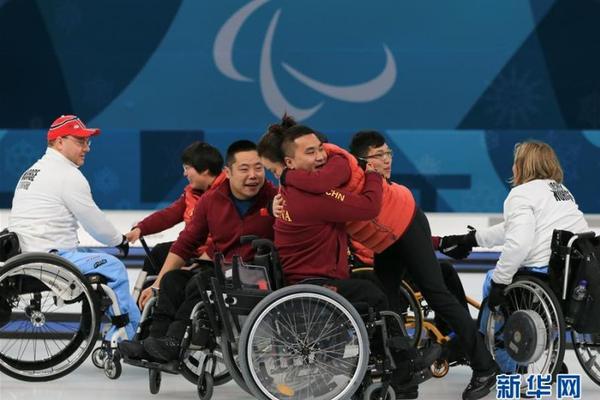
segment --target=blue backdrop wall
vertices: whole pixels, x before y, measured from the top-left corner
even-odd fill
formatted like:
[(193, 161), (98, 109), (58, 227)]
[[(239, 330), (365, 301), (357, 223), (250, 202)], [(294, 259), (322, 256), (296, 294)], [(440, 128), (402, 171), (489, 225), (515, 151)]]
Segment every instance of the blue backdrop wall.
[[(599, 179), (600, 167), (600, 131), (554, 131), (546, 133), (536, 132), (461, 130), (385, 130), (389, 145), (394, 150), (393, 179), (410, 187), (425, 211), (490, 212), (501, 212), (503, 201), (510, 189), (507, 179), (511, 176), (512, 154), (515, 143), (531, 138), (546, 141), (555, 148), (562, 162), (566, 177), (565, 182), (575, 196), (583, 211), (589, 213), (600, 213)], [(216, 146), (224, 153), (233, 138), (259, 139), (259, 131), (227, 131), (217, 130), (195, 131), (142, 131), (109, 129), (93, 140), (92, 149), (82, 170), (90, 182), (95, 197), (100, 207), (114, 209), (150, 209), (159, 207), (177, 198), (187, 181), (182, 176), (180, 153), (193, 140), (204, 140)], [(0, 208), (9, 208), (16, 183), (22, 172), (45, 152), (45, 130), (7, 130), (0, 133)], [(343, 146), (348, 146), (352, 131), (326, 131), (328, 139)]]
[(425, 210), (499, 212), (506, 196), (513, 143), (531, 137), (547, 140), (556, 147), (566, 170), (567, 183), (586, 212), (600, 212), (599, 174), (600, 78), (600, 2), (593, 0), (420, 1), (378, 0), (219, 0), (116, 0), (94, 1), (0, 0), (0, 130), (0, 207), (8, 207), (17, 177), (44, 150), (43, 131), (60, 114), (75, 113), (91, 125), (104, 129), (84, 169), (102, 206), (110, 208), (151, 208), (175, 197), (183, 185), (177, 156), (192, 139), (204, 139), (222, 148), (239, 137), (255, 138), (285, 111), (326, 134), (334, 141), (346, 146), (353, 131), (371, 127), (386, 132), (396, 152), (394, 176), (412, 187)]

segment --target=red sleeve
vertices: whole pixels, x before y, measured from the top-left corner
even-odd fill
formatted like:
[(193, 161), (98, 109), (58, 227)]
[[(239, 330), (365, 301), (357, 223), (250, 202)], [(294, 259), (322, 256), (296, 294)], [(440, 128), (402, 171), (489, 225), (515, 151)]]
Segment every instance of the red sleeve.
[(331, 189), (343, 186), (351, 178), (351, 169), (347, 159), (342, 155), (334, 154), (329, 156), (327, 163), (320, 169), (312, 172), (294, 169), (286, 171), (285, 180), (285, 184), (289, 185), (306, 192), (317, 194), (324, 193)]
[(171, 247), (169, 252), (176, 254), (185, 260), (188, 260), (196, 255), (196, 249), (201, 245), (205, 243), (209, 234), (206, 206), (208, 196), (204, 195), (198, 201), (194, 209), (194, 212), (192, 218), (189, 223), (187, 223), (183, 231), (179, 235), (177, 239)]
[(374, 172), (365, 174), (365, 184), (363, 190), (360, 194), (356, 194), (340, 190), (330, 190), (326, 192), (318, 197), (319, 204), (309, 205), (305, 206), (318, 218), (325, 221), (334, 222), (341, 222), (367, 220), (374, 218), (379, 214), (381, 208), (383, 188), (381, 175)]
[(141, 231), (141, 235), (148, 235), (161, 232), (183, 221), (183, 218), (186, 207), (185, 200), (185, 191), (177, 200), (167, 207), (148, 216), (136, 225)]

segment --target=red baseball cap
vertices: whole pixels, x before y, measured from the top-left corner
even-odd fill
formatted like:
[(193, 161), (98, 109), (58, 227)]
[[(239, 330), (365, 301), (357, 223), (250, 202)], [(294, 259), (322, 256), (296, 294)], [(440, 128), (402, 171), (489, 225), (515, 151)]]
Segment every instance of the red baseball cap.
[(87, 137), (94, 136), (100, 134), (100, 129), (88, 129), (85, 125), (77, 116), (71, 115), (63, 115), (54, 121), (48, 131), (47, 140), (54, 140), (60, 137), (68, 136)]

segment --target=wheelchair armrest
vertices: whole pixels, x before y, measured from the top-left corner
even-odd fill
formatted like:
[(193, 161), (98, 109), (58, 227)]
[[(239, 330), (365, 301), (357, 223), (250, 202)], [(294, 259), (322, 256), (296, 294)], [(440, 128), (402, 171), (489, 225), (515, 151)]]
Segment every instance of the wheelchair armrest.
[(255, 235), (244, 235), (240, 237), (240, 244), (244, 244), (251, 243), (256, 240), (259, 239), (259, 236)]

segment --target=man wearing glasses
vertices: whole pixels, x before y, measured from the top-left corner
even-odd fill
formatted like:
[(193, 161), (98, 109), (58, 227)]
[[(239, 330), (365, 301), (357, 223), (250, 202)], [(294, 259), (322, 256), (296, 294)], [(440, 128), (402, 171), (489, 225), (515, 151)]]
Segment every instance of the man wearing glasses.
[[(139, 311), (129, 292), (128, 276), (124, 264), (115, 257), (102, 253), (93, 253), (84, 249), (78, 248), (79, 242), (77, 234), (78, 223), (95, 239), (108, 246), (117, 246), (126, 254), (128, 247), (125, 238), (113, 225), (93, 200), (89, 183), (79, 169), (85, 163), (85, 157), (90, 150), (91, 137), (100, 134), (100, 129), (88, 129), (78, 117), (71, 115), (65, 115), (55, 120), (48, 131), (47, 138), (48, 146), (44, 156), (23, 173), (16, 187), (9, 219), (9, 230), (17, 234), (22, 252), (53, 252), (73, 263), (85, 274), (97, 273), (106, 277), (109, 285), (117, 296), (123, 317), (114, 321), (115, 325), (125, 326), (129, 337), (133, 337), (140, 315)], [(112, 334), (112, 329), (107, 336)]]

